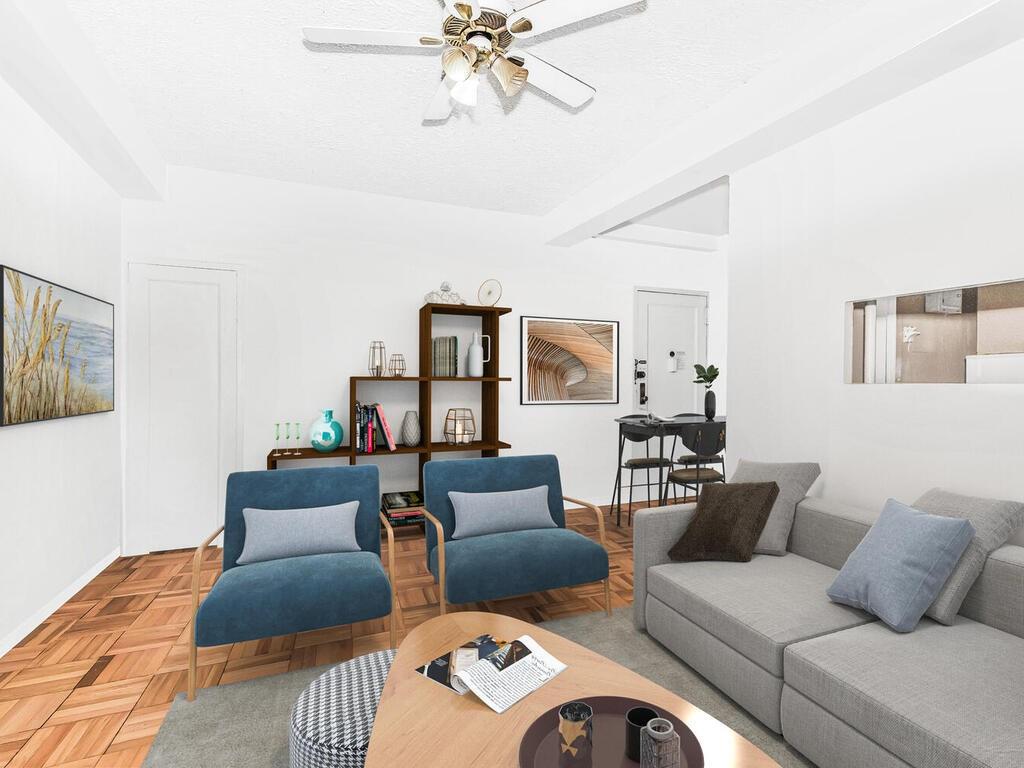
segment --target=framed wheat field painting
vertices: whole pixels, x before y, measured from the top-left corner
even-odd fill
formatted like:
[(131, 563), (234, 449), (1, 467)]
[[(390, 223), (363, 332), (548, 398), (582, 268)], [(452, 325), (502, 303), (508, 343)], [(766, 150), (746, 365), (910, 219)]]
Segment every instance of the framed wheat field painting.
[(110, 303), (3, 265), (0, 269), (0, 315), (2, 322), (0, 377), (3, 395), (2, 426), (112, 411), (114, 407), (114, 305)]
[(619, 402), (618, 381), (619, 359), (619, 322), (609, 321), (522, 316), (521, 321), (521, 403), (525, 405), (558, 404), (614, 404)]

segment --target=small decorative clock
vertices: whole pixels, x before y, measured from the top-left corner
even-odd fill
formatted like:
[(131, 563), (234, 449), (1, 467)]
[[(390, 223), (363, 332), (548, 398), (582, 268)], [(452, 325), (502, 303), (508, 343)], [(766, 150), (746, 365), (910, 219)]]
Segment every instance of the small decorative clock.
[(481, 306), (495, 306), (500, 299), (502, 292), (502, 287), (500, 282), (495, 279), (488, 279), (483, 282), (480, 287), (478, 293), (478, 300)]

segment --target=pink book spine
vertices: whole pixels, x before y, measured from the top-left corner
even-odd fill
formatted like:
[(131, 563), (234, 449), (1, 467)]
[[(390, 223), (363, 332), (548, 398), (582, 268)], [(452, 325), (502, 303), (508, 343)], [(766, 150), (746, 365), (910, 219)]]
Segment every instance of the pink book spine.
[(376, 407), (380, 422), (383, 428), (384, 437), (390, 451), (396, 451), (396, 443), (395, 443), (390, 425), (384, 413), (383, 407), (378, 403)]

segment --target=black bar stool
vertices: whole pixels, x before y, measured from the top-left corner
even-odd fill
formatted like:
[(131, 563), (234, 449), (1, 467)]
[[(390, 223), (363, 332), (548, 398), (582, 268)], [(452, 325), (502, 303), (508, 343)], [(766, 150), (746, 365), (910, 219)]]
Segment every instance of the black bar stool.
[[(699, 498), (701, 485), (712, 483), (724, 483), (726, 436), (726, 424), (711, 423), (698, 429), (695, 442), (690, 448), (693, 452), (673, 459), (673, 465), (679, 465), (683, 468), (669, 470), (665, 493), (666, 501), (668, 496), (668, 484), (672, 484), (674, 500), (678, 500), (676, 489), (678, 485), (683, 485), (685, 501), (687, 491), (692, 489)], [(675, 457), (676, 441), (674, 438), (671, 455)], [(679, 414), (676, 418), (683, 416), (692, 416), (697, 414)], [(721, 471), (714, 469), (711, 465), (720, 465)]]
[[(646, 457), (632, 458), (622, 461), (618, 468), (612, 498), (612, 507), (617, 508), (616, 525), (621, 526), (622, 470), (629, 470), (629, 496), (627, 516), (628, 525), (631, 525), (632, 518), (633, 488), (646, 486), (648, 506), (651, 502), (650, 488), (656, 484), (660, 488), (662, 481), (662, 473), (673, 468), (673, 463), (670, 458), (658, 457), (650, 457), (650, 437), (625, 432), (620, 428), (620, 449), (619, 456), (623, 455), (624, 442), (645, 443)], [(634, 483), (634, 475), (637, 470), (646, 471), (646, 483)], [(657, 482), (652, 482), (651, 475), (651, 470), (658, 470)], [(646, 414), (631, 414), (625, 418), (646, 418)]]

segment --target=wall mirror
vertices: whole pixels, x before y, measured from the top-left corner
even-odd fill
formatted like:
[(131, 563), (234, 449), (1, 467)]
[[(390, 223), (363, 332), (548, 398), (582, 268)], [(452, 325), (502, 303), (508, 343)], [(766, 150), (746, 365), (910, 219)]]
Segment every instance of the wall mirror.
[(848, 302), (846, 306), (846, 383), (1024, 383), (1024, 280), (1020, 280)]

